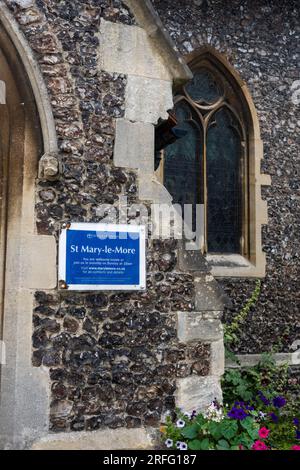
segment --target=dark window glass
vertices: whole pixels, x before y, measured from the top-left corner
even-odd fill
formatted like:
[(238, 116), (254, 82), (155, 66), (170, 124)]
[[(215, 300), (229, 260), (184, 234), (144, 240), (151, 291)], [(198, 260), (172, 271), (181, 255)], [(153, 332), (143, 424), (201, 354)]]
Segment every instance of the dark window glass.
[(213, 75), (206, 69), (203, 69), (199, 71), (194, 73), (193, 79), (187, 84), (186, 89), (187, 94), (191, 97), (194, 102), (205, 104), (211, 104), (217, 101), (222, 95), (221, 87), (216, 81)]
[(186, 135), (167, 147), (164, 153), (164, 184), (173, 197), (173, 203), (181, 204), (183, 216), (184, 214), (184, 204), (193, 204), (193, 220), (192, 229), (195, 229), (195, 216), (196, 204), (200, 203), (202, 198), (202, 182), (201, 174), (203, 145), (201, 145), (202, 140), (199, 125), (192, 119), (191, 108), (184, 100), (176, 105), (176, 117), (179, 128), (186, 131)]
[(211, 253), (244, 253), (243, 222), (243, 205), (245, 201), (242, 190), (243, 179), (242, 160), (245, 150), (242, 146), (243, 125), (236, 110), (238, 99), (234, 96), (231, 85), (217, 72), (202, 67), (194, 72), (194, 79), (183, 88), (176, 98), (175, 112), (179, 127), (187, 131), (186, 135), (164, 149), (164, 184), (173, 197), (173, 202), (181, 204), (206, 204), (205, 217), (205, 250)]
[(199, 131), (190, 123), (184, 122), (179, 124), (181, 128), (187, 131), (186, 136), (180, 139), (166, 148), (164, 159), (164, 184), (173, 197), (173, 203), (178, 203), (183, 206), (185, 204), (194, 204), (200, 201), (198, 194), (200, 190), (199, 185), (200, 181), (199, 177), (200, 161), (200, 155), (201, 147), (199, 144)]
[(210, 123), (207, 134), (207, 153), (206, 157), (207, 181), (207, 230), (208, 252), (231, 253), (236, 253), (240, 251), (241, 220), (240, 187), (240, 167), (241, 145), (240, 137), (235, 126), (234, 117), (226, 108), (223, 108), (217, 112)]

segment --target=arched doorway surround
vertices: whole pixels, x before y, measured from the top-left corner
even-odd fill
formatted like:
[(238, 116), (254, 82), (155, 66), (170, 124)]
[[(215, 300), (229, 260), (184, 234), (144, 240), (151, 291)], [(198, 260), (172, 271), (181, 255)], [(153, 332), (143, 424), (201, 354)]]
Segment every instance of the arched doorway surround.
[(36, 289), (53, 289), (56, 285), (56, 250), (54, 237), (37, 235), (35, 227), (34, 210), (35, 181), (38, 173), (38, 161), (44, 153), (57, 151), (54, 121), (45, 86), (31, 51), (13, 18), (5, 6), (1, 4), (0, 9), (0, 161), (0, 189), (1, 193), (0, 216), (0, 272), (1, 314), (0, 323), (1, 339), (6, 347), (5, 361), (1, 366), (0, 424), (0, 448), (23, 448), (30, 445), (31, 440), (47, 431), (48, 427), (48, 378), (45, 372), (31, 366), (31, 348), (33, 297)]

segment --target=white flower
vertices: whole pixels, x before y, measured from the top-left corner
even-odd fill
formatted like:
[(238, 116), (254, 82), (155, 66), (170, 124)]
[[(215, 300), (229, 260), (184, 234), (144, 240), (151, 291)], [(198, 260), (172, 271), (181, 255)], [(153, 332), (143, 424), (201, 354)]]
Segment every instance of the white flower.
[(187, 450), (187, 445), (186, 443), (181, 441), (177, 441), (176, 444), (176, 448), (180, 450)]
[(181, 419), (178, 419), (176, 423), (177, 428), (183, 428), (185, 426), (185, 422)]
[(185, 412), (184, 415), (186, 417), (189, 419), (191, 419), (191, 414), (187, 412)]
[(219, 422), (224, 418), (223, 409), (215, 404), (213, 401), (207, 408), (205, 413), (203, 413), (203, 416), (207, 419), (212, 421)]
[(167, 447), (169, 448), (173, 446), (173, 440), (169, 438), (165, 441), (166, 448)]
[(184, 442), (180, 442), (179, 450), (187, 450), (188, 447), (186, 443)]

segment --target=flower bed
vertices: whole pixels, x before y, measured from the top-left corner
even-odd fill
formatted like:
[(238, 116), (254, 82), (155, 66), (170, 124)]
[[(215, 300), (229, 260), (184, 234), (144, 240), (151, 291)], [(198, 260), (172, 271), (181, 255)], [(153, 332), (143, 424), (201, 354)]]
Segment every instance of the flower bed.
[(223, 406), (214, 401), (204, 413), (184, 413), (178, 410), (175, 421), (168, 417), (165, 425), (162, 430), (163, 434), (164, 445), (168, 448), (183, 450), (300, 450), (300, 412), (294, 412), (293, 405), (288, 403), (285, 397), (260, 391), (255, 399), (251, 402), (235, 401), (232, 406)]
[[(177, 409), (176, 416), (168, 417), (162, 429), (162, 437), (164, 444), (167, 448), (185, 450), (300, 450), (300, 394), (298, 390), (291, 392), (289, 373), (287, 365), (277, 366), (271, 354), (263, 354), (259, 363), (253, 367), (228, 369), (225, 373), (222, 382), (224, 406), (214, 401), (204, 413), (186, 413)], [(226, 325), (224, 338), (227, 356), (239, 365), (238, 360), (231, 347), (238, 342), (238, 333), (240, 326), (244, 323), (251, 308), (255, 305), (260, 293), (261, 281), (257, 279), (255, 290), (241, 311), (230, 325)]]

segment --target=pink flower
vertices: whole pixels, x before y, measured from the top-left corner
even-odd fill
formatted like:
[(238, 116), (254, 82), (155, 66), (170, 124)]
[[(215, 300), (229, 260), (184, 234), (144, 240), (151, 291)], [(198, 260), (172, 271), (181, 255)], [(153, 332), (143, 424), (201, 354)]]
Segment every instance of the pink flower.
[(291, 450), (293, 450), (300, 451), (300, 445), (293, 445), (291, 448)]
[(252, 447), (252, 450), (258, 450), (256, 451), (265, 450), (269, 450), (269, 449), (263, 441), (261, 441), (257, 440), (257, 442), (256, 440)]
[(260, 428), (258, 432), (259, 436), (261, 439), (265, 439), (269, 437), (268, 436), (270, 432), (271, 431), (266, 428), (267, 427), (264, 427)]

